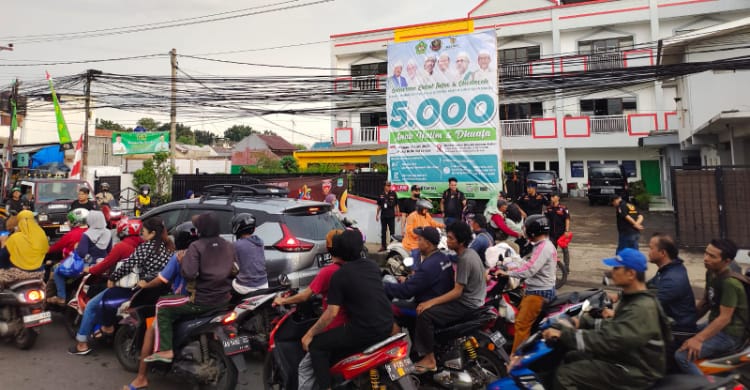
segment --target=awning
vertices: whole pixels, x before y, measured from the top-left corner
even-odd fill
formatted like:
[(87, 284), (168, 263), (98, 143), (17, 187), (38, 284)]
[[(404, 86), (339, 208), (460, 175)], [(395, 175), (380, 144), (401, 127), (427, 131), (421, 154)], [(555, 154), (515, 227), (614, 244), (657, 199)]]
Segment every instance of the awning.
[(679, 135), (677, 131), (672, 131), (666, 132), (663, 131), (659, 132), (651, 132), (649, 136), (643, 137), (638, 138), (638, 147), (651, 146), (658, 146), (679, 145)]

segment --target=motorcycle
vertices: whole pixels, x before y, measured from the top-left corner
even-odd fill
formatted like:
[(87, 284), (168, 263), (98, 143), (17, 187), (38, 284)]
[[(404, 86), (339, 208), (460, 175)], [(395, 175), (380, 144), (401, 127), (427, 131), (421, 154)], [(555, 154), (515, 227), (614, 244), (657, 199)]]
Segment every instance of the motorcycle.
[[(392, 235), (391, 243), (386, 247), (387, 253), (385, 267), (385, 272), (394, 276), (408, 276), (411, 272), (411, 265), (405, 265), (405, 259), (409, 258), (413, 255), (404, 248), (402, 243), (403, 235)], [(439, 250), (448, 255), (455, 255), (455, 253), (447, 248), (447, 237), (444, 230), (441, 229), (441, 239), (437, 246)]]
[(0, 286), (0, 337), (12, 338), (17, 348), (24, 350), (29, 349), (34, 345), (41, 330), (39, 327), (51, 322), (51, 312), (46, 310), (44, 306), (45, 298), (45, 288), (41, 273), (29, 273), (18, 271), (24, 274), (19, 276), (25, 278), (8, 281)]
[(109, 229), (115, 229), (118, 222), (122, 219), (124, 214), (122, 210), (114, 199), (111, 203), (104, 203), (99, 207), (105, 217), (106, 222)]
[[(486, 389), (491, 390), (545, 390), (545, 383), (555, 371), (550, 369), (558, 364), (562, 356), (555, 348), (552, 342), (544, 340), (541, 335), (544, 330), (565, 318), (580, 315), (591, 310), (592, 304), (587, 300), (571, 306), (554, 316), (545, 319), (537, 331), (519, 346), (516, 355), (517, 360), (511, 367), (508, 377), (502, 378), (490, 384)], [(693, 375), (677, 374), (679, 375), (667, 375), (656, 383), (650, 390), (695, 390), (746, 389), (741, 385), (737, 385), (735, 377), (700, 377)]]
[[(334, 388), (347, 388), (352, 385), (360, 389), (391, 389), (414, 390), (418, 389), (418, 383), (412, 373), (414, 368), (408, 353), (408, 344), (405, 333), (398, 333), (366, 349), (362, 352), (352, 355), (336, 363), (330, 370), (334, 380)], [(314, 302), (305, 302), (287, 310), (279, 306), (280, 316), (274, 320), (275, 325), (271, 332), (268, 353), (265, 359), (263, 371), (264, 389), (298, 389), (297, 368), (304, 356), (300, 340), (305, 333), (317, 320), (320, 315), (319, 305)]]
[[(239, 371), (244, 371), (246, 367), (243, 353), (251, 349), (248, 337), (238, 337), (235, 321), (238, 314), (225, 308), (221, 308), (203, 314), (196, 318), (175, 323), (173, 336), (174, 358), (171, 363), (152, 362), (149, 369), (163, 375), (172, 374), (198, 384), (205, 389), (227, 390), (234, 389), (237, 385)], [(125, 369), (132, 372), (137, 372), (142, 344), (146, 329), (154, 322), (154, 306), (140, 306), (135, 308), (129, 308), (115, 335), (114, 348), (118, 360)]]
[(244, 337), (248, 339), (250, 346), (250, 351), (266, 352), (268, 350), (269, 338), (269, 332), (272, 327), (271, 322), (277, 313), (272, 304), (277, 293), (288, 288), (281, 284), (280, 286), (257, 290), (245, 295), (233, 298), (232, 302), (238, 304), (233, 308), (236, 318), (235, 322), (238, 329), (238, 337)]
[[(71, 337), (75, 338), (79, 328), (87, 305), (91, 298), (103, 290), (103, 286), (95, 286), (91, 284), (92, 274), (85, 274), (80, 280), (73, 296), (68, 302), (65, 310), (63, 314), (64, 318), (64, 323), (66, 330)], [(105, 310), (109, 310), (118, 311), (123, 304), (133, 298), (120, 298), (116, 299), (110, 299), (102, 300), (100, 304), (105, 307)], [(100, 324), (96, 324), (93, 330), (99, 330)]]

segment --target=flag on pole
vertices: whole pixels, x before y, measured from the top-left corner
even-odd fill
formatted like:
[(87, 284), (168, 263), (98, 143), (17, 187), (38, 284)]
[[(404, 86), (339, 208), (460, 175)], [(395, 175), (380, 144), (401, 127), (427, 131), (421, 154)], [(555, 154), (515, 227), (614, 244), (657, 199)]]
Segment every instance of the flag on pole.
[(75, 155), (72, 169), (70, 175), (70, 179), (81, 179), (82, 163), (82, 155), (83, 137), (83, 133), (77, 142), (75, 149)]
[(72, 149), (72, 140), (68, 130), (68, 128), (64, 118), (54, 89), (53, 82), (51, 75), (46, 71), (46, 77), (49, 82), (49, 85), (54, 106), (55, 113), (59, 140), (61, 147), (61, 149), (66, 150)]

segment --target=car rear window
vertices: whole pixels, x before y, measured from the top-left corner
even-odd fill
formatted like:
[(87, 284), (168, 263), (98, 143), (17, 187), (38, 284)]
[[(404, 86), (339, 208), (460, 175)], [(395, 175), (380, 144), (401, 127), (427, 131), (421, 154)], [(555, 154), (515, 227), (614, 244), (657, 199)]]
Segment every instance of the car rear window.
[(331, 212), (327, 212), (314, 215), (286, 214), (283, 219), (286, 225), (296, 237), (312, 240), (324, 240), (328, 232), (335, 229), (344, 229), (342, 224)]
[(554, 175), (551, 173), (544, 172), (532, 173), (534, 172), (527, 174), (527, 180), (542, 181), (551, 181), (554, 179)]
[(613, 167), (611, 168), (596, 168), (590, 172), (590, 177), (595, 179), (602, 178), (623, 178), (622, 171), (618, 168)]

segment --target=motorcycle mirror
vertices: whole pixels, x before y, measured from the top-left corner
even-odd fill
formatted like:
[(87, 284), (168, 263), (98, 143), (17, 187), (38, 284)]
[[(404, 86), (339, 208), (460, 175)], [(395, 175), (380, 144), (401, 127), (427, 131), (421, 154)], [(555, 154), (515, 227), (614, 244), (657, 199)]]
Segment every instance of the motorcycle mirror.
[(403, 262), (404, 266), (408, 267), (412, 267), (414, 263), (414, 261), (413, 257), (407, 257), (403, 259)]
[(611, 281), (612, 274), (611, 271), (608, 271), (604, 273), (602, 280), (602, 284), (606, 286), (610, 286), (612, 284)]
[(287, 287), (291, 286), (291, 283), (289, 279), (287, 274), (283, 273), (278, 276), (278, 281), (280, 285)]

